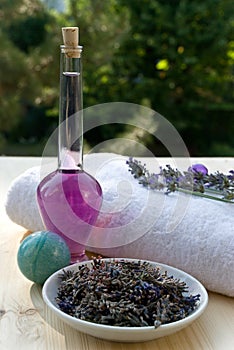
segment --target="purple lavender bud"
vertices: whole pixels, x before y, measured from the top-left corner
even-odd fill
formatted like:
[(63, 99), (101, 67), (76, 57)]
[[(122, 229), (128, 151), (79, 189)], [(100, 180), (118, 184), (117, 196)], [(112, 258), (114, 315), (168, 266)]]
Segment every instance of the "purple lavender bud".
[(195, 164), (193, 165), (191, 166), (193, 167), (189, 167), (188, 171), (189, 169), (189, 171), (202, 173), (203, 175), (207, 175), (208, 173), (208, 169), (202, 164)]

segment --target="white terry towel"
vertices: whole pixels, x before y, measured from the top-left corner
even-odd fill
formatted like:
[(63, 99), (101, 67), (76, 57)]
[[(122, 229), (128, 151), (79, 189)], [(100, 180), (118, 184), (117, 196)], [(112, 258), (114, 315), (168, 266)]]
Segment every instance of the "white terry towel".
[[(177, 193), (166, 195), (162, 192), (149, 190), (141, 186), (128, 170), (125, 157), (110, 155), (106, 157), (94, 154), (86, 156), (85, 161), (87, 171), (95, 176), (102, 186), (103, 192), (103, 207), (97, 223), (93, 229), (89, 241), (89, 249), (98, 254), (111, 257), (125, 257), (151, 260), (174, 266), (189, 273), (201, 281), (208, 290), (213, 291), (230, 296), (234, 296), (234, 205), (215, 201), (208, 199)], [(17, 178), (9, 187), (6, 203), (6, 211), (11, 220), (31, 231), (35, 231), (44, 229), (37, 206), (36, 197), (36, 189), (41, 177), (41, 167), (30, 168)]]

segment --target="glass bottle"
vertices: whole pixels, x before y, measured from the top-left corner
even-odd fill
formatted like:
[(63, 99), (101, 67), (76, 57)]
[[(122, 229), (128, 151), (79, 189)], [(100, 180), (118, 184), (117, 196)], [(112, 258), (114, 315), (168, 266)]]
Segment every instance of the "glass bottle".
[(67, 243), (71, 253), (71, 263), (84, 260), (87, 258), (85, 254), (85, 247), (92, 227), (95, 223), (102, 203), (102, 191), (100, 186), (96, 179), (83, 170), (83, 134), (82, 91), (82, 81), (81, 60), (82, 46), (78, 45), (78, 27), (65, 27), (63, 31), (64, 45), (61, 45), (60, 78), (60, 108), (59, 112), (58, 147), (58, 169), (45, 177), (40, 183), (37, 189), (37, 198), (40, 212), (46, 229), (56, 233), (63, 237)]

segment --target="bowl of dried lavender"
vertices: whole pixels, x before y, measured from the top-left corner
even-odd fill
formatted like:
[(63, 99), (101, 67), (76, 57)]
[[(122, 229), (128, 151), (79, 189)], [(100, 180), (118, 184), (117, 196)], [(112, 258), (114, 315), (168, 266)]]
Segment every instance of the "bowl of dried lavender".
[(138, 342), (152, 340), (175, 332), (189, 325), (202, 314), (208, 304), (208, 295), (202, 284), (192, 276), (178, 269), (159, 263), (134, 259), (108, 259), (94, 258), (92, 260), (71, 265), (56, 272), (48, 278), (43, 287), (42, 294), (45, 302), (51, 310), (55, 314), (66, 323), (77, 330), (96, 337), (108, 340), (124, 342)]

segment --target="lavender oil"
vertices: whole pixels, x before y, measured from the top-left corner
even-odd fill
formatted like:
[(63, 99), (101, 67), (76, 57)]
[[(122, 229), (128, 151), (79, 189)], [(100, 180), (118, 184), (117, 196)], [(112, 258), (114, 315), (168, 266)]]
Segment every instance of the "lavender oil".
[(78, 27), (68, 27), (63, 29), (64, 45), (61, 45), (60, 78), (60, 101), (59, 124), (58, 161), (58, 169), (45, 177), (40, 183), (37, 189), (37, 198), (40, 212), (46, 229), (56, 233), (63, 237), (67, 243), (71, 253), (71, 263), (81, 261), (86, 259), (85, 248), (90, 232), (97, 219), (102, 203), (102, 190), (96, 179), (83, 170), (83, 144), (82, 81), (81, 60), (82, 46), (78, 45)]

